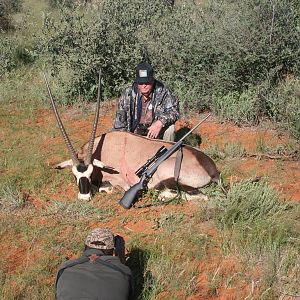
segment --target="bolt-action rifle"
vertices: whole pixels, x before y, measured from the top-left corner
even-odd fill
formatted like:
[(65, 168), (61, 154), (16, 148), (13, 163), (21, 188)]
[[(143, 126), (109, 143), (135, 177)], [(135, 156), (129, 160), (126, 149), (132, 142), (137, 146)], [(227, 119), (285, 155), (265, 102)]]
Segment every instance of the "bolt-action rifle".
[(211, 115), (209, 113), (205, 118), (198, 123), (177, 142), (170, 148), (168, 149), (164, 146), (159, 149), (155, 155), (151, 158), (142, 166), (134, 173), (139, 177), (140, 177), (140, 181), (129, 188), (124, 194), (122, 198), (119, 203), (123, 208), (128, 209), (133, 205), (143, 191), (147, 189), (147, 185), (149, 181), (152, 177), (161, 163), (167, 159), (181, 147), (184, 139), (196, 129), (202, 123)]

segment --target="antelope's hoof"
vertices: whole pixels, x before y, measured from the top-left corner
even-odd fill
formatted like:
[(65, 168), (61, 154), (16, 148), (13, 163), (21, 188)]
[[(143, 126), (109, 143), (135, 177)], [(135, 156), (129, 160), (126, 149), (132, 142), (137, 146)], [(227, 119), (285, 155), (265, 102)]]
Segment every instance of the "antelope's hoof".
[(99, 188), (99, 192), (102, 192), (106, 193), (111, 194), (113, 190), (113, 186), (108, 182), (104, 182), (104, 184), (103, 182)]
[(207, 202), (209, 200), (208, 196), (205, 195), (201, 193), (197, 194), (191, 194), (185, 193), (185, 197), (187, 201), (191, 201), (196, 203), (199, 202), (203, 202), (201, 201)]
[(165, 189), (159, 193), (158, 198), (158, 199), (162, 201), (167, 200), (173, 199), (174, 198), (178, 195), (177, 191), (172, 190), (168, 189)]

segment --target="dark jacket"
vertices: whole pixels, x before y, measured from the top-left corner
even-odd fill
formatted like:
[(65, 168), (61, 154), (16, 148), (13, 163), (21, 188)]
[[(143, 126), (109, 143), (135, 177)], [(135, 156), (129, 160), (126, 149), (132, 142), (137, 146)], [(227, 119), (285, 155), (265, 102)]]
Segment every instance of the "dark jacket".
[[(134, 132), (136, 128), (139, 124), (139, 105), (141, 100), (141, 96), (138, 92), (137, 85), (135, 82), (132, 86), (127, 88), (122, 94), (119, 100), (117, 109), (116, 116), (113, 126), (113, 130), (127, 131)], [(179, 107), (177, 99), (174, 97), (167, 87), (166, 87), (160, 82), (156, 80), (154, 86), (151, 101), (152, 112), (153, 118), (152, 122), (160, 120), (165, 128), (169, 127), (170, 125), (174, 124), (179, 117)]]
[(132, 291), (132, 277), (130, 269), (121, 263), (118, 257), (101, 255), (102, 251), (95, 249), (91, 249), (84, 251), (83, 256), (78, 259), (68, 261), (61, 265), (58, 271), (56, 279), (56, 296), (58, 300), (94, 299), (109, 300), (126, 300), (130, 299)]

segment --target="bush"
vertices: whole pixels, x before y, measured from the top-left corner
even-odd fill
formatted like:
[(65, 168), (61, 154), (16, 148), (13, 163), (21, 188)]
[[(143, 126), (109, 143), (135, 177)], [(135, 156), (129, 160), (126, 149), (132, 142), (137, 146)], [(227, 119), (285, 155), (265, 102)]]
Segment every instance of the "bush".
[(15, 13), (18, 12), (20, 12), (22, 8), (23, 2), (23, 0), (1, 0), (4, 2), (8, 3), (9, 6), (11, 11)]
[(6, 73), (17, 67), (33, 63), (37, 59), (37, 54), (31, 45), (27, 45), (24, 41), (20, 41), (14, 37), (10, 37), (0, 36), (0, 77)]
[(9, 10), (6, 2), (2, 1), (0, 3), (0, 29), (7, 30), (12, 28), (11, 19), (10, 11)]
[(49, 5), (51, 8), (64, 7), (74, 7), (74, 1), (72, 0), (48, 0), (49, 4)]
[(237, 92), (231, 92), (225, 96), (221, 95), (213, 95), (212, 100), (212, 109), (218, 116), (221, 121), (228, 120), (232, 121), (237, 124), (245, 124), (252, 125), (257, 123), (259, 114), (260, 102), (255, 88), (250, 88), (241, 93)]
[(13, 45), (9, 39), (4, 37), (0, 36), (0, 78), (6, 71), (10, 71), (10, 70), (15, 67), (16, 63), (13, 57), (14, 57), (14, 50)]
[(284, 81), (283, 81), (274, 89), (266, 96), (266, 104), (268, 108), (268, 113), (271, 119), (275, 122), (279, 123), (280, 126), (288, 130), (295, 138), (300, 139), (300, 81), (299, 79), (289, 78), (289, 77)]
[(20, 11), (21, 9), (23, 0), (0, 0), (0, 31), (1, 29), (4, 30), (13, 29), (12, 20), (11, 16), (12, 14)]
[[(74, 96), (95, 97), (97, 70), (101, 66), (105, 75), (104, 84), (104, 92), (107, 97), (118, 96), (125, 85), (130, 84), (134, 76), (134, 66), (142, 60), (150, 62), (154, 67), (157, 78), (167, 83), (180, 99), (181, 105), (186, 111), (210, 108), (225, 118), (232, 119), (238, 123), (255, 123), (262, 114), (268, 114), (268, 108), (257, 90), (267, 81), (269, 91), (276, 87), (287, 74), (292, 74), (296, 77), (300, 76), (299, 61), (299, 32), (300, 2), (295, 0), (287, 1), (252, 0), (241, 2), (227, 0), (221, 2), (207, 1), (202, 5), (184, 1), (171, 8), (164, 0), (147, 1), (143, 0), (103, 0), (96, 6), (78, 6), (73, 9), (63, 9), (60, 18), (56, 20), (47, 18), (45, 24), (45, 38), (41, 47), (49, 56), (53, 72), (58, 78), (67, 94)], [(229, 107), (234, 104), (238, 115), (234, 116)], [(242, 107), (238, 107), (240, 103), (244, 103)]]
[[(68, 65), (77, 72), (84, 64), (89, 74), (95, 72), (94, 68), (97, 63), (105, 64), (110, 76), (119, 77), (119, 80), (110, 82), (116, 87), (121, 83), (127, 82), (133, 73), (127, 70), (142, 58), (148, 59), (155, 67), (157, 76), (169, 82), (172, 87), (182, 88), (186, 86), (184, 93), (188, 91), (209, 103), (212, 90), (226, 92), (236, 90), (242, 90), (246, 87), (260, 83), (276, 66), (278, 70), (271, 80), (275, 81), (288, 71), (299, 73), (297, 60), (299, 56), (297, 29), (300, 5), (297, 1), (276, 3), (275, 9), (268, 1), (240, 3), (225, 0), (222, 4), (210, 3), (203, 7), (196, 4), (177, 5), (171, 10), (163, 0), (145, 1), (105, 0), (97, 7), (63, 11), (61, 19), (57, 22), (48, 19), (46, 23), (46, 37), (50, 39), (47, 48), (52, 57), (52, 63), (59, 65)], [(62, 48), (62, 40), (67, 43), (66, 49)], [(57, 58), (61, 53), (64, 58)], [(91, 76), (85, 80), (91, 81)]]
[[(158, 0), (153, 1), (147, 4), (148, 14), (144, 14), (145, 2), (136, 0), (131, 1), (127, 0), (121, 1), (107, 0), (97, 9), (88, 6), (84, 11), (80, 6), (73, 10), (63, 9), (61, 19), (57, 22), (50, 19), (46, 19), (45, 26), (45, 39), (42, 48), (50, 54), (51, 62), (53, 69), (53, 73), (61, 79), (62, 84), (69, 95), (81, 95), (90, 98), (94, 97), (97, 84), (97, 73), (99, 68), (102, 68), (104, 76), (104, 95), (111, 96), (118, 94), (129, 81), (133, 78), (134, 66), (143, 59), (143, 48), (136, 38), (136, 31), (150, 20), (153, 16), (163, 12), (162, 1)], [(122, 9), (127, 6), (126, 10)]]

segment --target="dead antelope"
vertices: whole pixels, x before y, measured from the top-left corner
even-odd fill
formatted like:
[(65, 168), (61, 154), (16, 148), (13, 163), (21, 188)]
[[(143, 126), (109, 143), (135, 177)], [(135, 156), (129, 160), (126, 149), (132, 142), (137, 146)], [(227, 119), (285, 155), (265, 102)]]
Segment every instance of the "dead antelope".
[[(61, 169), (67, 167), (72, 167), (72, 171), (76, 178), (79, 189), (78, 199), (90, 199), (91, 195), (91, 182), (96, 183), (101, 189), (101, 184), (108, 183), (113, 186), (119, 186), (127, 191), (131, 186), (139, 181), (139, 177), (134, 173), (139, 168), (163, 146), (168, 148), (174, 143), (151, 139), (127, 132), (113, 131), (103, 134), (96, 138), (95, 135), (99, 114), (100, 92), (100, 82), (99, 86), (97, 104), (92, 133), (89, 142), (82, 146), (78, 153), (75, 152), (67, 135), (58, 114), (49, 85), (45, 76), (48, 92), (57, 121), (72, 158), (57, 165), (57, 168)], [(193, 191), (206, 185), (212, 181), (216, 182), (219, 178), (219, 173), (215, 164), (212, 159), (196, 148), (186, 145), (182, 146), (182, 158), (180, 162), (181, 165), (179, 173), (175, 177), (174, 172), (176, 161), (176, 153), (171, 156), (159, 166), (148, 185), (149, 188), (153, 188), (161, 190), (165, 188), (173, 189), (179, 186), (181, 190), (189, 192)]]

